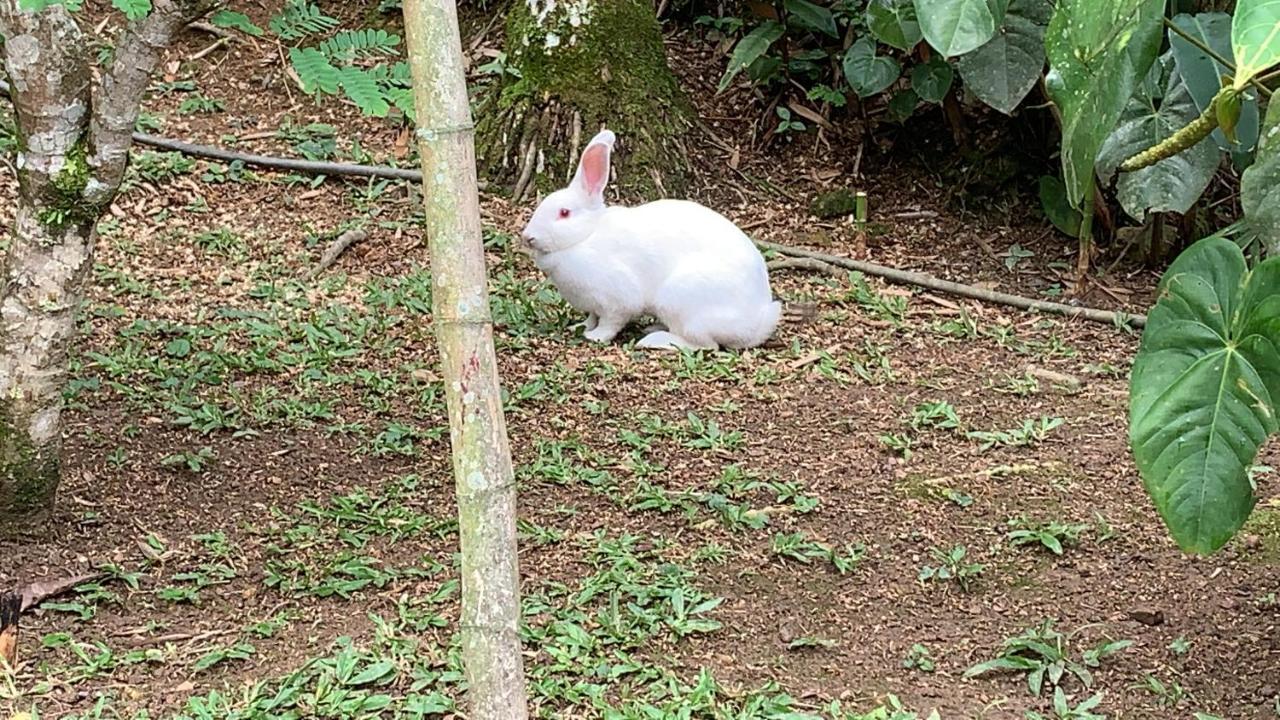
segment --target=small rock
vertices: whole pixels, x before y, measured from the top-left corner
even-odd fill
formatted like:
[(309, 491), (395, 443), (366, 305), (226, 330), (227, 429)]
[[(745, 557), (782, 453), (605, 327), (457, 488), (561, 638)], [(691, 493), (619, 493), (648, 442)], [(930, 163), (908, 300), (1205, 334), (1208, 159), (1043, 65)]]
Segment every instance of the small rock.
[(790, 626), (784, 625), (779, 630), (779, 639), (785, 644), (790, 644), (795, 638), (794, 632)]
[(1128, 611), (1128, 616), (1130, 619), (1145, 625), (1152, 626), (1162, 625), (1165, 621), (1165, 617), (1162, 610), (1151, 608), (1142, 608)]
[(1246, 534), (1243, 538), (1243, 544), (1245, 548), (1252, 551), (1260, 548), (1262, 544), (1262, 541), (1260, 536), (1256, 534)]

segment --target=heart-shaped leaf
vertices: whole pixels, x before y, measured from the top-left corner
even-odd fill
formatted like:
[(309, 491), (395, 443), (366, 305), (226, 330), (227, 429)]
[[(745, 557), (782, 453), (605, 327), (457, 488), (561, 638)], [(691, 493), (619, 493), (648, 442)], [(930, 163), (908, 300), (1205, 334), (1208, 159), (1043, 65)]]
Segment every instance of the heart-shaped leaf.
[(846, 52), (842, 65), (846, 80), (861, 99), (882, 92), (898, 79), (901, 73), (901, 67), (895, 59), (875, 55), (876, 46), (874, 40), (865, 36), (856, 41)]
[(903, 122), (912, 116), (920, 101), (919, 97), (914, 90), (908, 88), (895, 93), (887, 104), (887, 112), (891, 119), (898, 122)]
[(919, 64), (912, 68), (911, 75), (912, 87), (920, 98), (928, 102), (940, 103), (950, 89), (954, 78), (954, 72), (950, 64), (940, 57), (934, 56), (926, 63)]
[(1064, 180), (1071, 204), (1079, 208), (1092, 181), (1095, 159), (1104, 141), (1110, 134), (1138, 84), (1145, 76), (1156, 57), (1162, 37), (1162, 22), (1165, 0), (1060, 0), (1046, 30), (1045, 45), (1050, 67), (1046, 80), (1047, 91), (1061, 112), (1063, 141), (1061, 153)]
[(1239, 0), (1236, 7), (1232, 29), (1232, 43), (1236, 68), (1234, 86), (1241, 90), (1250, 79), (1280, 61), (1280, 0)]
[(1280, 258), (1280, 104), (1273, 99), (1269, 105), (1254, 164), (1243, 173), (1241, 184), (1241, 200), (1245, 217), (1251, 231), (1261, 239), (1271, 257)]
[(992, 38), (981, 47), (960, 57), (958, 69), (967, 89), (988, 105), (1005, 114), (1010, 114), (1032, 89), (1040, 77), (1045, 65), (1044, 32), (1054, 8), (1050, 0), (1013, 0), (1009, 4), (1001, 26)]
[(833, 37), (840, 37), (832, 11), (813, 3), (808, 0), (784, 0), (784, 7), (790, 20), (803, 27)]
[(766, 21), (738, 41), (730, 58), (726, 72), (718, 84), (717, 92), (723, 92), (737, 75), (765, 54), (771, 45), (783, 36), (784, 30), (782, 25), (773, 21)]
[(995, 13), (988, 0), (914, 0), (916, 12), (924, 36), (931, 46), (946, 57), (961, 55), (976, 49), (991, 39), (995, 32), (997, 24)]
[[(1210, 105), (1221, 85), (1221, 78), (1230, 74), (1230, 70), (1176, 32), (1170, 32), (1168, 36), (1178, 69), (1201, 113)], [(1223, 58), (1231, 57), (1231, 15), (1224, 13), (1201, 13), (1196, 15), (1180, 14), (1172, 19), (1173, 24), (1211, 49)], [(1221, 149), (1229, 151), (1251, 151), (1257, 141), (1259, 114), (1257, 100), (1246, 95), (1242, 101), (1240, 118), (1235, 128), (1238, 144), (1229, 143), (1221, 130), (1214, 129), (1213, 137)]]
[(1227, 239), (1216, 235), (1195, 243), (1178, 257), (1162, 278), (1157, 305), (1151, 310), (1130, 378), (1130, 444), (1146, 488), (1177, 544), (1185, 550), (1206, 554), (1219, 548), (1242, 526), (1256, 502), (1248, 473), (1262, 444), (1277, 428), (1276, 414), (1280, 384), (1280, 258), (1272, 258), (1249, 272), (1239, 246)]
[(866, 20), (871, 33), (881, 42), (903, 51), (910, 51), (919, 43), (923, 36), (917, 19), (913, 0), (871, 0), (867, 6)]
[[(1116, 168), (1126, 159), (1161, 142), (1198, 117), (1200, 113), (1176, 68), (1172, 53), (1167, 52), (1151, 69), (1122, 112), (1117, 127), (1106, 139), (1097, 157), (1097, 171), (1104, 184), (1108, 183)], [(1142, 170), (1122, 174), (1117, 185), (1117, 198), (1126, 212), (1138, 221), (1143, 221), (1149, 211), (1184, 213), (1195, 203), (1212, 179), (1221, 159), (1221, 151), (1206, 137), (1190, 148)]]

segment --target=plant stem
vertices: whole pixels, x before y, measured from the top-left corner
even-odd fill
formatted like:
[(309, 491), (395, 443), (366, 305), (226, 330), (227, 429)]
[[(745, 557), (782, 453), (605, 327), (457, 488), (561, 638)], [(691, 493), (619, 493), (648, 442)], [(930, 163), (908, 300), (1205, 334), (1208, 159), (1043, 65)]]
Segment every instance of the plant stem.
[(1078, 235), (1079, 249), (1076, 277), (1076, 289), (1079, 290), (1083, 286), (1089, 267), (1093, 250), (1093, 222), (1095, 214), (1095, 174), (1091, 171), (1088, 177), (1084, 194), (1084, 201), (1080, 210), (1082, 217)]
[[(1221, 65), (1234, 75), (1236, 71), (1235, 64), (1223, 57), (1198, 38), (1179, 27), (1166, 17), (1163, 22), (1166, 28), (1183, 39)], [(1256, 76), (1248, 81), (1267, 98), (1271, 97), (1271, 90), (1265, 87)]]

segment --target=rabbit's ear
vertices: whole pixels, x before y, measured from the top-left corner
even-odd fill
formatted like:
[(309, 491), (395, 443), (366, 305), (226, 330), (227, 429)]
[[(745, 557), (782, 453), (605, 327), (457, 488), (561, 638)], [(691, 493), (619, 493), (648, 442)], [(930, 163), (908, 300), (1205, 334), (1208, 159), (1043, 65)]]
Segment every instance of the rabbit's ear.
[(583, 152), (573, 183), (575, 187), (592, 199), (603, 202), (603, 191), (609, 177), (611, 150), (615, 140), (614, 133), (605, 129), (594, 137)]

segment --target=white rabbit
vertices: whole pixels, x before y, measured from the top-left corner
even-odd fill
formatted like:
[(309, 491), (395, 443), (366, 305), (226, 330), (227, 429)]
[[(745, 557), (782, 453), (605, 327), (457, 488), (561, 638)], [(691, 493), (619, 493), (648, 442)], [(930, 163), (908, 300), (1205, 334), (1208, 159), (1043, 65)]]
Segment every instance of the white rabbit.
[(572, 184), (545, 197), (521, 234), (531, 247), (535, 261), (573, 307), (588, 314), (584, 338), (607, 344), (630, 321), (644, 314), (654, 315), (666, 329), (649, 333), (637, 345), (643, 348), (751, 348), (770, 339), (780, 318), (783, 304), (773, 299), (765, 261), (750, 239), (731, 221), (707, 207), (690, 201), (660, 200), (634, 207), (606, 206), (603, 193), (609, 174), (614, 133), (603, 129), (585, 147)]

